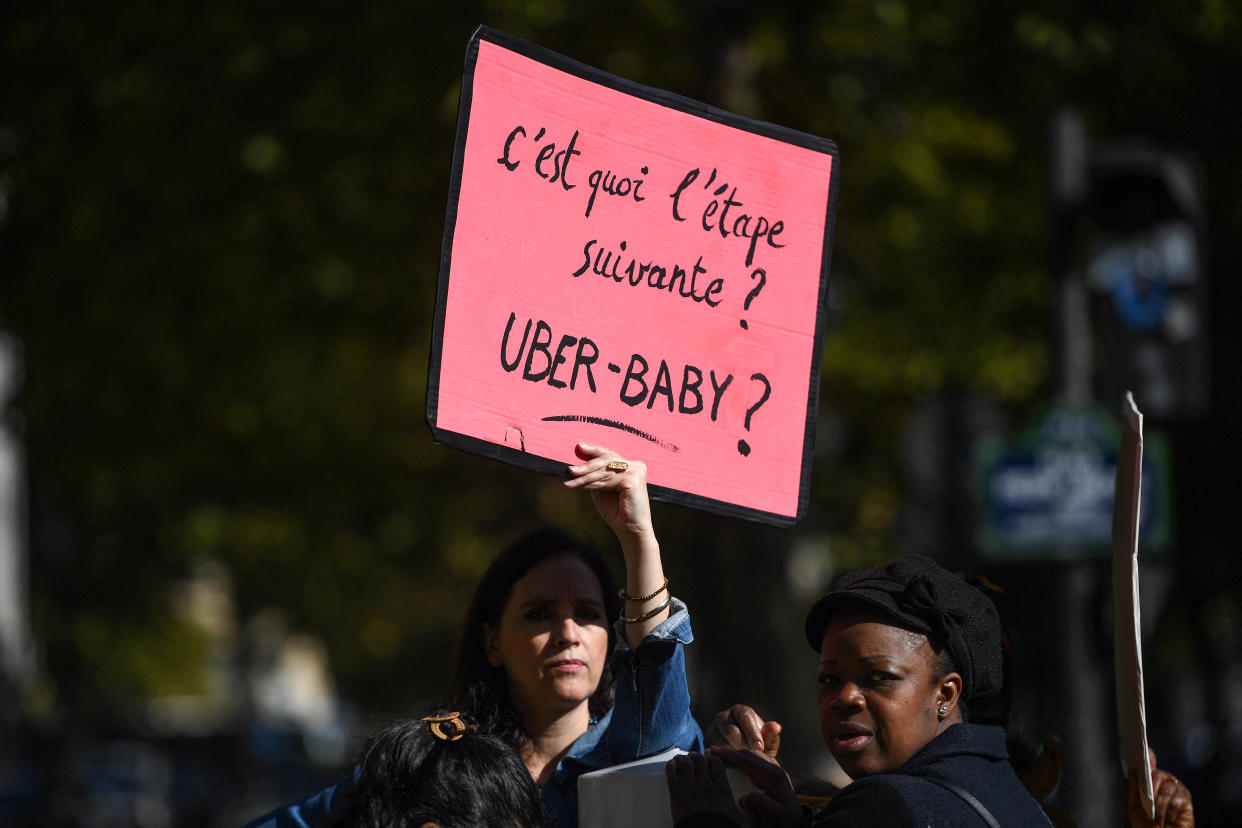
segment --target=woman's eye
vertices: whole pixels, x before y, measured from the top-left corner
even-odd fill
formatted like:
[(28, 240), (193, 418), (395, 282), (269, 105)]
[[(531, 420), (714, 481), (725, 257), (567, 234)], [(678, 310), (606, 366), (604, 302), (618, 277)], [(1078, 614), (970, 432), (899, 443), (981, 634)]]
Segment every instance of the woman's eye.
[(894, 680), (895, 677), (886, 673), (877, 672), (871, 674), (869, 678), (870, 681), (875, 684), (881, 684), (888, 683)]
[(539, 621), (545, 619), (548, 615), (547, 609), (543, 607), (538, 607), (527, 610), (523, 617), (528, 621)]
[(578, 608), (577, 615), (580, 619), (591, 621), (598, 621), (602, 616), (602, 612), (597, 608), (592, 606)]
[(825, 674), (818, 677), (819, 684), (824, 685), (832, 685), (838, 683), (838, 679), (835, 675)]

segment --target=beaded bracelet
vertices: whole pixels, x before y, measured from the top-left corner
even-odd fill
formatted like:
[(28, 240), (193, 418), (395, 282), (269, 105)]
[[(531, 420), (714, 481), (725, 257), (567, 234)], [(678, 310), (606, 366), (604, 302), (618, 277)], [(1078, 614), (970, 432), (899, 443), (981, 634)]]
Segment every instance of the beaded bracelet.
[(628, 624), (639, 623), (648, 620), (669, 607), (672, 599), (670, 595), (658, 606), (651, 610), (634, 617), (630, 618), (621, 615), (620, 619), (623, 623)]
[(631, 596), (623, 589), (618, 590), (618, 596), (622, 599), (628, 601), (634, 601), (639, 602), (648, 600), (655, 597), (668, 588), (669, 581), (666, 576), (661, 587), (650, 594), (646, 596)]

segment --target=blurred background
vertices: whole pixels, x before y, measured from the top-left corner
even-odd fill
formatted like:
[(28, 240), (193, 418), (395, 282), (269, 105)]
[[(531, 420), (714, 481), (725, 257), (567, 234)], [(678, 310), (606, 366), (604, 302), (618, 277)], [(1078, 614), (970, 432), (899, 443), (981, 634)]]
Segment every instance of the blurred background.
[(913, 550), (994, 582), (1016, 656), (1012, 727), (1034, 746), (1055, 735), (1067, 748), (1058, 801), (1084, 826), (1123, 824), (1113, 695), (1108, 531), (1121, 392), (1130, 388), (1147, 417), (1142, 591), (1149, 733), (1161, 763), (1192, 788), (1201, 825), (1239, 824), (1242, 808), (1242, 569), (1236, 532), (1239, 286), (1232, 270), (1242, 256), (1242, 13), (1225, 0), (1024, 3), (947, 1), (578, 3), (571, 0), (73, 3), (7, 1), (0, 24), (0, 822), (6, 825), (231, 826), (340, 777), (364, 735), (390, 718), (420, 711), (440, 695), (472, 583), (504, 542), (539, 523), (577, 524), (614, 548), (587, 501), (549, 479), (433, 445), (424, 419), (429, 335), (465, 46), (482, 22), (627, 78), (837, 141), (842, 167), (809, 515), (785, 531), (657, 504), (655, 516), (673, 588), (692, 608), (691, 688), (701, 722), (737, 700), (787, 724), (781, 753), (797, 776), (830, 774), (815, 720), (814, 656), (801, 638), (802, 613), (835, 575)]

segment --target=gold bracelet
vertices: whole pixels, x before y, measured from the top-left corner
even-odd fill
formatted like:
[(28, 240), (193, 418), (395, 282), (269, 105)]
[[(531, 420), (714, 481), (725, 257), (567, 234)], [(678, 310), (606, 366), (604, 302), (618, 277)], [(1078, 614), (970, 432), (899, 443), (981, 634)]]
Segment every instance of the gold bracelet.
[(648, 620), (669, 607), (672, 599), (670, 594), (664, 602), (655, 608), (632, 618), (628, 618), (621, 614), (620, 620), (624, 623), (627, 624), (639, 623)]
[(655, 597), (668, 588), (669, 581), (666, 576), (661, 587), (650, 594), (646, 596), (631, 596), (623, 589), (618, 590), (618, 596), (622, 599), (628, 601), (634, 601), (639, 602), (649, 600)]

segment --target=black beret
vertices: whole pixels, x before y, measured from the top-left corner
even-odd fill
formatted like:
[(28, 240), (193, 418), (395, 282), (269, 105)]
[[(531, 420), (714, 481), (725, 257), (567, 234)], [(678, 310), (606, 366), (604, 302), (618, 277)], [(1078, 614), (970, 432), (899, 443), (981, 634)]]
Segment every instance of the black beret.
[(997, 611), (992, 601), (976, 588), (946, 570), (932, 559), (922, 555), (906, 555), (870, 569), (843, 576), (832, 590), (813, 605), (806, 618), (805, 631), (809, 645), (818, 652), (822, 645), (824, 633), (833, 614), (844, 605), (861, 602), (893, 618), (898, 626), (920, 632), (947, 648), (956, 670), (963, 678), (963, 695), (968, 700), (991, 695), (1002, 689), (1001, 627)]

